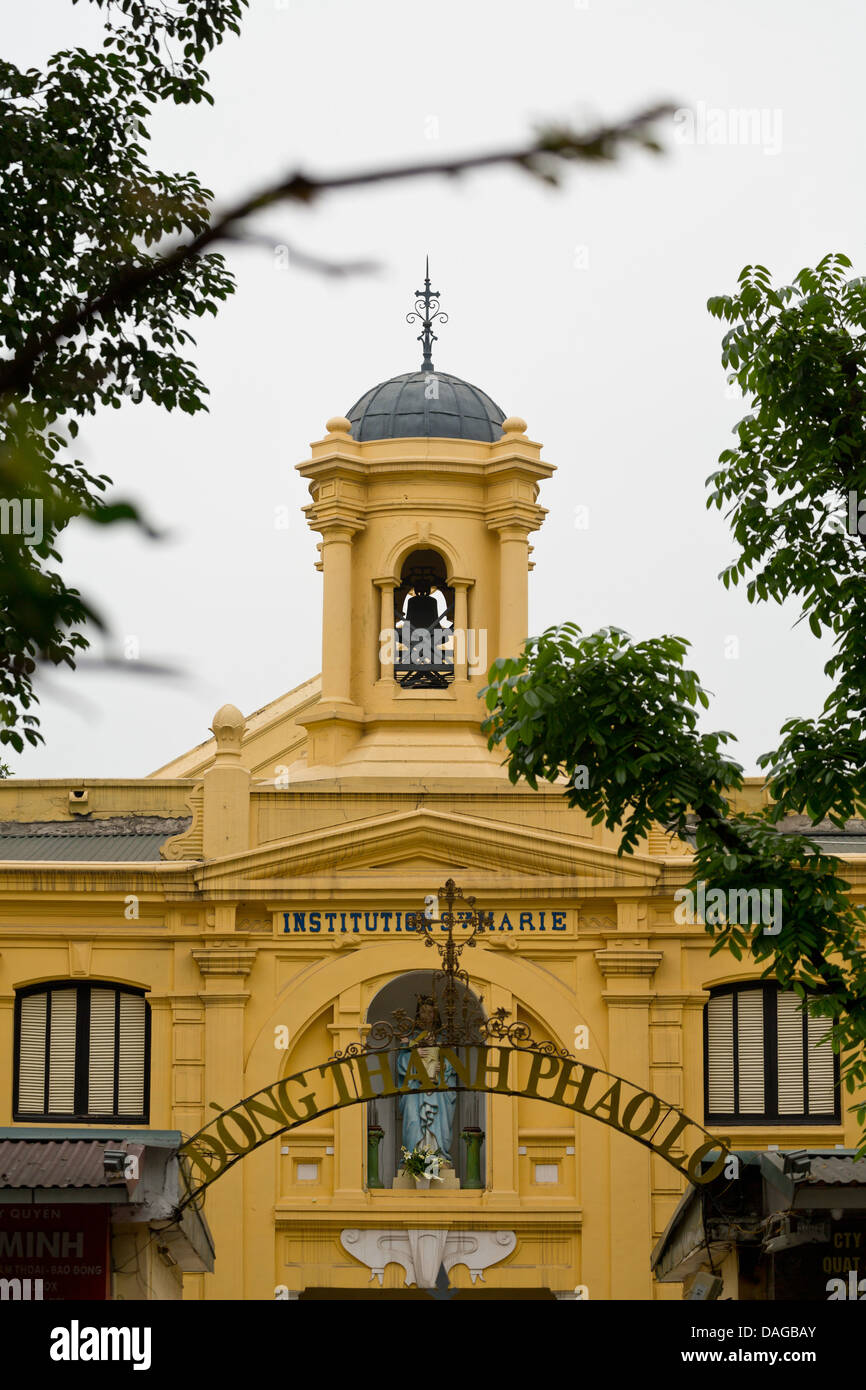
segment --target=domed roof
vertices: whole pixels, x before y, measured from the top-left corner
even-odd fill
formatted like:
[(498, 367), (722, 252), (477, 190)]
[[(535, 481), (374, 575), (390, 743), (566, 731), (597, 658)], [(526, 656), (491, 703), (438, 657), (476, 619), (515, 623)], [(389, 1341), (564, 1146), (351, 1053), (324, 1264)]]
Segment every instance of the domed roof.
[(439, 371), (417, 371), (396, 376), (368, 390), (347, 413), (353, 438), (359, 441), (420, 437), (464, 439), (491, 442), (501, 439), (504, 413), (485, 392), (458, 377)]

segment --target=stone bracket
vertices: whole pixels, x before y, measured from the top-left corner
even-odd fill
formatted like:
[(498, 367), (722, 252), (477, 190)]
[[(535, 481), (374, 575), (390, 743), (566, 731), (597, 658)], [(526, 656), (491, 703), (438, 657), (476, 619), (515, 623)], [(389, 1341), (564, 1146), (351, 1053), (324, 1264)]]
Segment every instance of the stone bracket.
[(382, 1229), (346, 1229), (341, 1232), (341, 1244), (348, 1253), (371, 1270), (371, 1279), (376, 1278), (382, 1287), (385, 1268), (390, 1262), (401, 1265), (405, 1273), (405, 1284), (426, 1288), (434, 1287), (440, 1267), (444, 1266), (447, 1275), (456, 1264), (467, 1265), (473, 1286), (479, 1278), (484, 1282), (483, 1271), (504, 1259), (516, 1249), (517, 1239), (514, 1231), (452, 1231), (445, 1227), (436, 1228)]

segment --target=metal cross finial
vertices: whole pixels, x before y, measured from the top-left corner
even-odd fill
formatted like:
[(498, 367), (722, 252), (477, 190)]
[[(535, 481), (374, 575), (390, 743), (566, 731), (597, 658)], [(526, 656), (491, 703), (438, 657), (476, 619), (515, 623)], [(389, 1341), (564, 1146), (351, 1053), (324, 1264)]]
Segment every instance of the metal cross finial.
[[(450, 877), (436, 895), (431, 895), (427, 900), (424, 912), (414, 915), (414, 929), (424, 936), (427, 947), (435, 945), (439, 952), (442, 963), (438, 974), (442, 981), (442, 1039), (450, 1045), (457, 1042), (461, 1031), (456, 1019), (457, 1009), (457, 986), (460, 981), (468, 994), (470, 983), (468, 972), (460, 967), (460, 957), (465, 946), (474, 947), (478, 935), (492, 928), (493, 912), (484, 912), (475, 907), (475, 896), (466, 897)], [(468, 929), (468, 935), (459, 941), (454, 938), (454, 929), (458, 924), (457, 904), (462, 904), (461, 925)], [(432, 924), (437, 916), (447, 935), (444, 940), (433, 932)]]
[[(432, 994), (416, 996), (416, 1002), (438, 1005), (439, 1025), (423, 1031), (428, 1046), (481, 1048), (491, 1043), (575, 1061), (573, 1055), (552, 1041), (535, 1042), (527, 1022), (517, 1019), (507, 1022), (509, 1011), (499, 1006), (485, 1019), (482, 998), (473, 996), (468, 970), (461, 968), (460, 958), (465, 947), (475, 947), (480, 936), (493, 930), (493, 911), (476, 908), (476, 897), (466, 896), (450, 877), (437, 893), (426, 896), (423, 910), (405, 915), (405, 930), (416, 932), (428, 948), (436, 946), (442, 962), (439, 970), (431, 974)], [(418, 1017), (413, 1018), (402, 1009), (393, 1010), (390, 1020), (376, 1019), (364, 1040), (349, 1043), (342, 1051), (334, 1052), (333, 1061), (419, 1045)], [(462, 928), (462, 934), (455, 938), (455, 928)]]
[(409, 324), (421, 321), (422, 331), (417, 340), (422, 343), (423, 349), (422, 372), (430, 372), (434, 371), (432, 359), (432, 343), (439, 340), (432, 330), (433, 322), (438, 318), (442, 324), (448, 322), (448, 314), (441, 311), (439, 307), (439, 292), (430, 290), (429, 255), (426, 259), (424, 290), (415, 290), (415, 310), (406, 315)]

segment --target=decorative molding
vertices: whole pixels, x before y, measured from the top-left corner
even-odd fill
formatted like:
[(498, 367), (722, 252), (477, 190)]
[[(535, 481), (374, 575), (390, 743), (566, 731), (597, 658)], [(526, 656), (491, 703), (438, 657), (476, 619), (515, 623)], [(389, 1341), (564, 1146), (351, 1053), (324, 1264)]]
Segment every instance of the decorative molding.
[(204, 809), (203, 784), (199, 782), (190, 793), (187, 803), (192, 814), (192, 821), (189, 827), (180, 834), (167, 839), (159, 849), (162, 860), (200, 860), (204, 858), (203, 843), (203, 813)]
[(196, 962), (203, 977), (226, 976), (245, 976), (249, 974), (257, 953), (254, 948), (230, 947), (221, 947), (192, 949), (191, 954)]
[(446, 1274), (457, 1264), (467, 1265), (473, 1285), (479, 1277), (484, 1283), (483, 1271), (504, 1259), (516, 1249), (517, 1239), (514, 1231), (450, 1230), (446, 1227), (435, 1228), (387, 1229), (344, 1229), (340, 1236), (341, 1245), (350, 1255), (371, 1269), (371, 1280), (376, 1277), (382, 1287), (386, 1265), (390, 1263), (400, 1264), (405, 1274), (405, 1284), (426, 1288), (434, 1287), (440, 1266), (444, 1266)]
[(594, 952), (594, 957), (605, 979), (613, 977), (652, 978), (663, 957), (663, 951), (640, 948), (609, 948)]
[(92, 940), (76, 941), (69, 940), (68, 944), (69, 956), (69, 973), (71, 977), (90, 976), (91, 970)]
[(600, 932), (614, 932), (618, 929), (616, 921), (613, 917), (597, 914), (586, 915), (581, 911), (578, 918), (578, 930), (585, 927), (590, 930)]
[[(653, 993), (638, 993), (634, 994), (601, 990), (600, 997), (607, 1006), (628, 1007), (640, 1008), (646, 1011), (657, 1003), (657, 996)], [(655, 1026), (678, 1026), (669, 1024), (667, 1025), (652, 1025)]]
[(264, 916), (254, 908), (244, 911), (242, 916), (236, 918), (235, 930), (241, 932), (247, 932), (251, 934), (273, 934), (273, 915)]

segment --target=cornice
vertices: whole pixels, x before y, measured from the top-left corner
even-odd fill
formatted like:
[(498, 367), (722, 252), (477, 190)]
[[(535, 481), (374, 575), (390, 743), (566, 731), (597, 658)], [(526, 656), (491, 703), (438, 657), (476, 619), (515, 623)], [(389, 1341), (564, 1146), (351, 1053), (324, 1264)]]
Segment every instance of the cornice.
[(638, 948), (609, 948), (594, 952), (594, 957), (605, 979), (614, 977), (651, 978), (654, 974), (663, 957), (663, 951)]
[(327, 545), (336, 542), (350, 542), (356, 534), (366, 529), (366, 523), (362, 514), (364, 508), (345, 499), (333, 499), (329, 498), (320, 503), (315, 503), (303, 508), (309, 528), (323, 535), (323, 544)]
[(547, 509), (535, 503), (517, 498), (507, 498), (489, 506), (485, 510), (487, 529), (501, 533), (509, 528), (514, 528), (517, 533), (514, 538), (525, 538), (518, 533), (528, 534), (540, 529), (547, 514)]
[[(557, 1234), (570, 1235), (579, 1233), (583, 1223), (583, 1210), (574, 1204), (564, 1213), (561, 1198), (554, 1199), (558, 1204), (547, 1211), (541, 1208), (528, 1209), (517, 1201), (488, 1202), (489, 1193), (470, 1189), (452, 1190), (440, 1193), (431, 1190), (423, 1193), (423, 1203), (416, 1193), (405, 1193), (398, 1189), (369, 1190), (355, 1206), (344, 1202), (329, 1205), (325, 1196), (317, 1198), (316, 1212), (311, 1214), (308, 1199), (296, 1206), (288, 1202), (278, 1202), (274, 1209), (276, 1227), (319, 1233), (324, 1229), (338, 1230), (346, 1226), (356, 1229), (380, 1228), (391, 1218), (398, 1219), (401, 1227), (435, 1227), (457, 1222), (459, 1230), (470, 1222), (473, 1228), (496, 1231), (505, 1225), (519, 1229), (523, 1235), (546, 1232), (555, 1226)], [(291, 1143), (291, 1133), (285, 1141)]]
[(203, 977), (232, 976), (246, 977), (250, 972), (257, 953), (255, 948), (228, 946), (215, 946), (202, 948), (194, 948), (189, 952), (196, 962)]
[(168, 887), (175, 891), (186, 888), (191, 895), (197, 891), (192, 871), (199, 866), (193, 861), (170, 862), (159, 860), (101, 863), (79, 861), (21, 862), (6, 861), (0, 867), (0, 899), (6, 899), (17, 892), (40, 897), (54, 893), (82, 895), (89, 893), (111, 894), (122, 899), (131, 894), (143, 895), (149, 892), (158, 892)]

